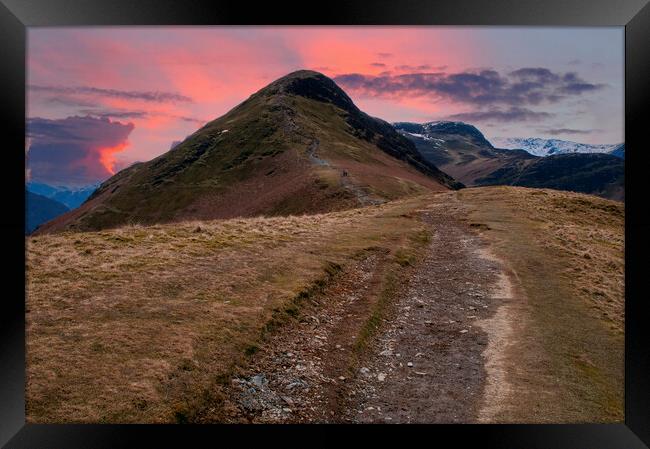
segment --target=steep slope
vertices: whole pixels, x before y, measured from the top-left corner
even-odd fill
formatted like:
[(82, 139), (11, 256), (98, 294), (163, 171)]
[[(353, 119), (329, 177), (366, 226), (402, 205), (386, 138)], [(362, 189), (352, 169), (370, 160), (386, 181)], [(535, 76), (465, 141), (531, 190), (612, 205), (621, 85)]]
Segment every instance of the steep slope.
[(194, 219), (224, 218), (241, 216), (297, 214), (332, 211), (367, 204), (374, 204), (412, 194), (462, 187), (421, 156), (411, 142), (399, 135), (389, 123), (371, 117), (359, 110), (352, 101), (332, 80), (317, 72), (297, 71), (277, 80), (255, 94), (223, 116), (209, 123), (164, 154), (148, 162), (133, 165), (109, 179), (79, 208), (47, 227), (47, 231), (66, 229), (91, 230), (112, 227), (127, 223), (155, 223)]
[[(521, 149), (507, 149), (495, 148), (474, 126), (458, 122), (434, 122), (429, 124), (395, 123), (397, 130), (411, 140), (424, 157), (444, 171), (468, 186), (507, 185), (530, 187), (549, 188), (592, 194), (611, 199), (624, 200), (624, 149), (622, 156), (608, 154), (571, 152), (542, 157), (533, 155)], [(623, 144), (615, 149), (624, 148)]]
[(35, 230), (38, 226), (58, 216), (63, 214), (69, 210), (66, 206), (56, 201), (41, 195), (36, 194), (26, 190), (25, 193), (26, 211), (25, 222), (25, 234), (28, 234)]

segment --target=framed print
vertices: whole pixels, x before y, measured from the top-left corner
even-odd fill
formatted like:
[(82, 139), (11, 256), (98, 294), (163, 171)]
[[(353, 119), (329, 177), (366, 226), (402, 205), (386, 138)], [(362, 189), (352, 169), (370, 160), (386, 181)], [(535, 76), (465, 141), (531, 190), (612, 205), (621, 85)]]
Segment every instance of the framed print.
[(2, 1), (3, 118), (9, 132), (3, 181), (9, 207), (3, 217), (7, 272), (3, 319), (0, 441), (8, 447), (124, 447), (181, 445), (194, 438), (300, 436), (334, 441), (336, 431), (451, 439), (463, 445), (495, 447), (644, 448), (650, 443), (645, 279), (649, 233), (644, 180), (650, 7), (645, 1), (459, 2), (332, 2), (315, 9), (220, 2)]

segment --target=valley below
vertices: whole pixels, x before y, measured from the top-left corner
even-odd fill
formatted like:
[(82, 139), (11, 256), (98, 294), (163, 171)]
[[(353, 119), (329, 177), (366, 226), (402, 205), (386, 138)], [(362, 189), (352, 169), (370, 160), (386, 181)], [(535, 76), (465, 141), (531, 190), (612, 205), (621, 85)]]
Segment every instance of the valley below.
[(623, 422), (624, 204), (584, 194), (542, 189), (498, 186), (415, 194), (357, 208), (305, 215), (191, 220), (164, 224), (126, 225), (88, 232), (66, 231), (27, 237), (27, 421), (35, 423), (77, 422), (146, 423), (280, 423), (313, 422), (387, 423), (416, 422), (438, 423), (511, 422), (540, 423)]

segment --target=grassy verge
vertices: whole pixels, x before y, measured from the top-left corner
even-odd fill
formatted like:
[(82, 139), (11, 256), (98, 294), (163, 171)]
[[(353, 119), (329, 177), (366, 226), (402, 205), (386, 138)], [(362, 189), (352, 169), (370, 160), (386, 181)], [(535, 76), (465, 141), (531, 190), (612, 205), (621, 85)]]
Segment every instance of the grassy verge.
[(382, 279), (376, 300), (371, 309), (368, 317), (363, 324), (355, 341), (354, 350), (356, 359), (362, 357), (372, 337), (376, 334), (398, 296), (403, 290), (405, 283), (408, 279), (412, 266), (416, 265), (419, 259), (423, 257), (430, 239), (429, 232), (425, 229), (419, 229), (412, 232), (399, 247), (394, 250), (388, 264), (384, 266), (381, 274)]
[(516, 278), (526, 298), (515, 305), (526, 321), (517, 340), (517, 354), (512, 357), (513, 369), (509, 374), (516, 393), (516, 403), (511, 404), (499, 419), (515, 423), (523, 418), (533, 422), (621, 422), (623, 418), (623, 271), (623, 204), (590, 196), (550, 190), (498, 187), (464, 190), (458, 194), (461, 201), (471, 207), (470, 219), (493, 244), (494, 251)]

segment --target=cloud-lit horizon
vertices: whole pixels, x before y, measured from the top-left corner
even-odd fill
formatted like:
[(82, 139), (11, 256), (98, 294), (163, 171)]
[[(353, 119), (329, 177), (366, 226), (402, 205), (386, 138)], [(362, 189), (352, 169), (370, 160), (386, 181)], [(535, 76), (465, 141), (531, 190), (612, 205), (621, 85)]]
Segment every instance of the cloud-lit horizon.
[(155, 158), (207, 122), (220, 116), (275, 79), (301, 68), (319, 71), (335, 80), (364, 112), (391, 122), (406, 121), (462, 120), (476, 125), (488, 137), (532, 137), (557, 138), (588, 143), (618, 143), (624, 141), (623, 122), (623, 28), (401, 27), (228, 27), (144, 27), (30, 28), (28, 34), (28, 164), (31, 180), (66, 185), (77, 185), (102, 180), (131, 163)]

